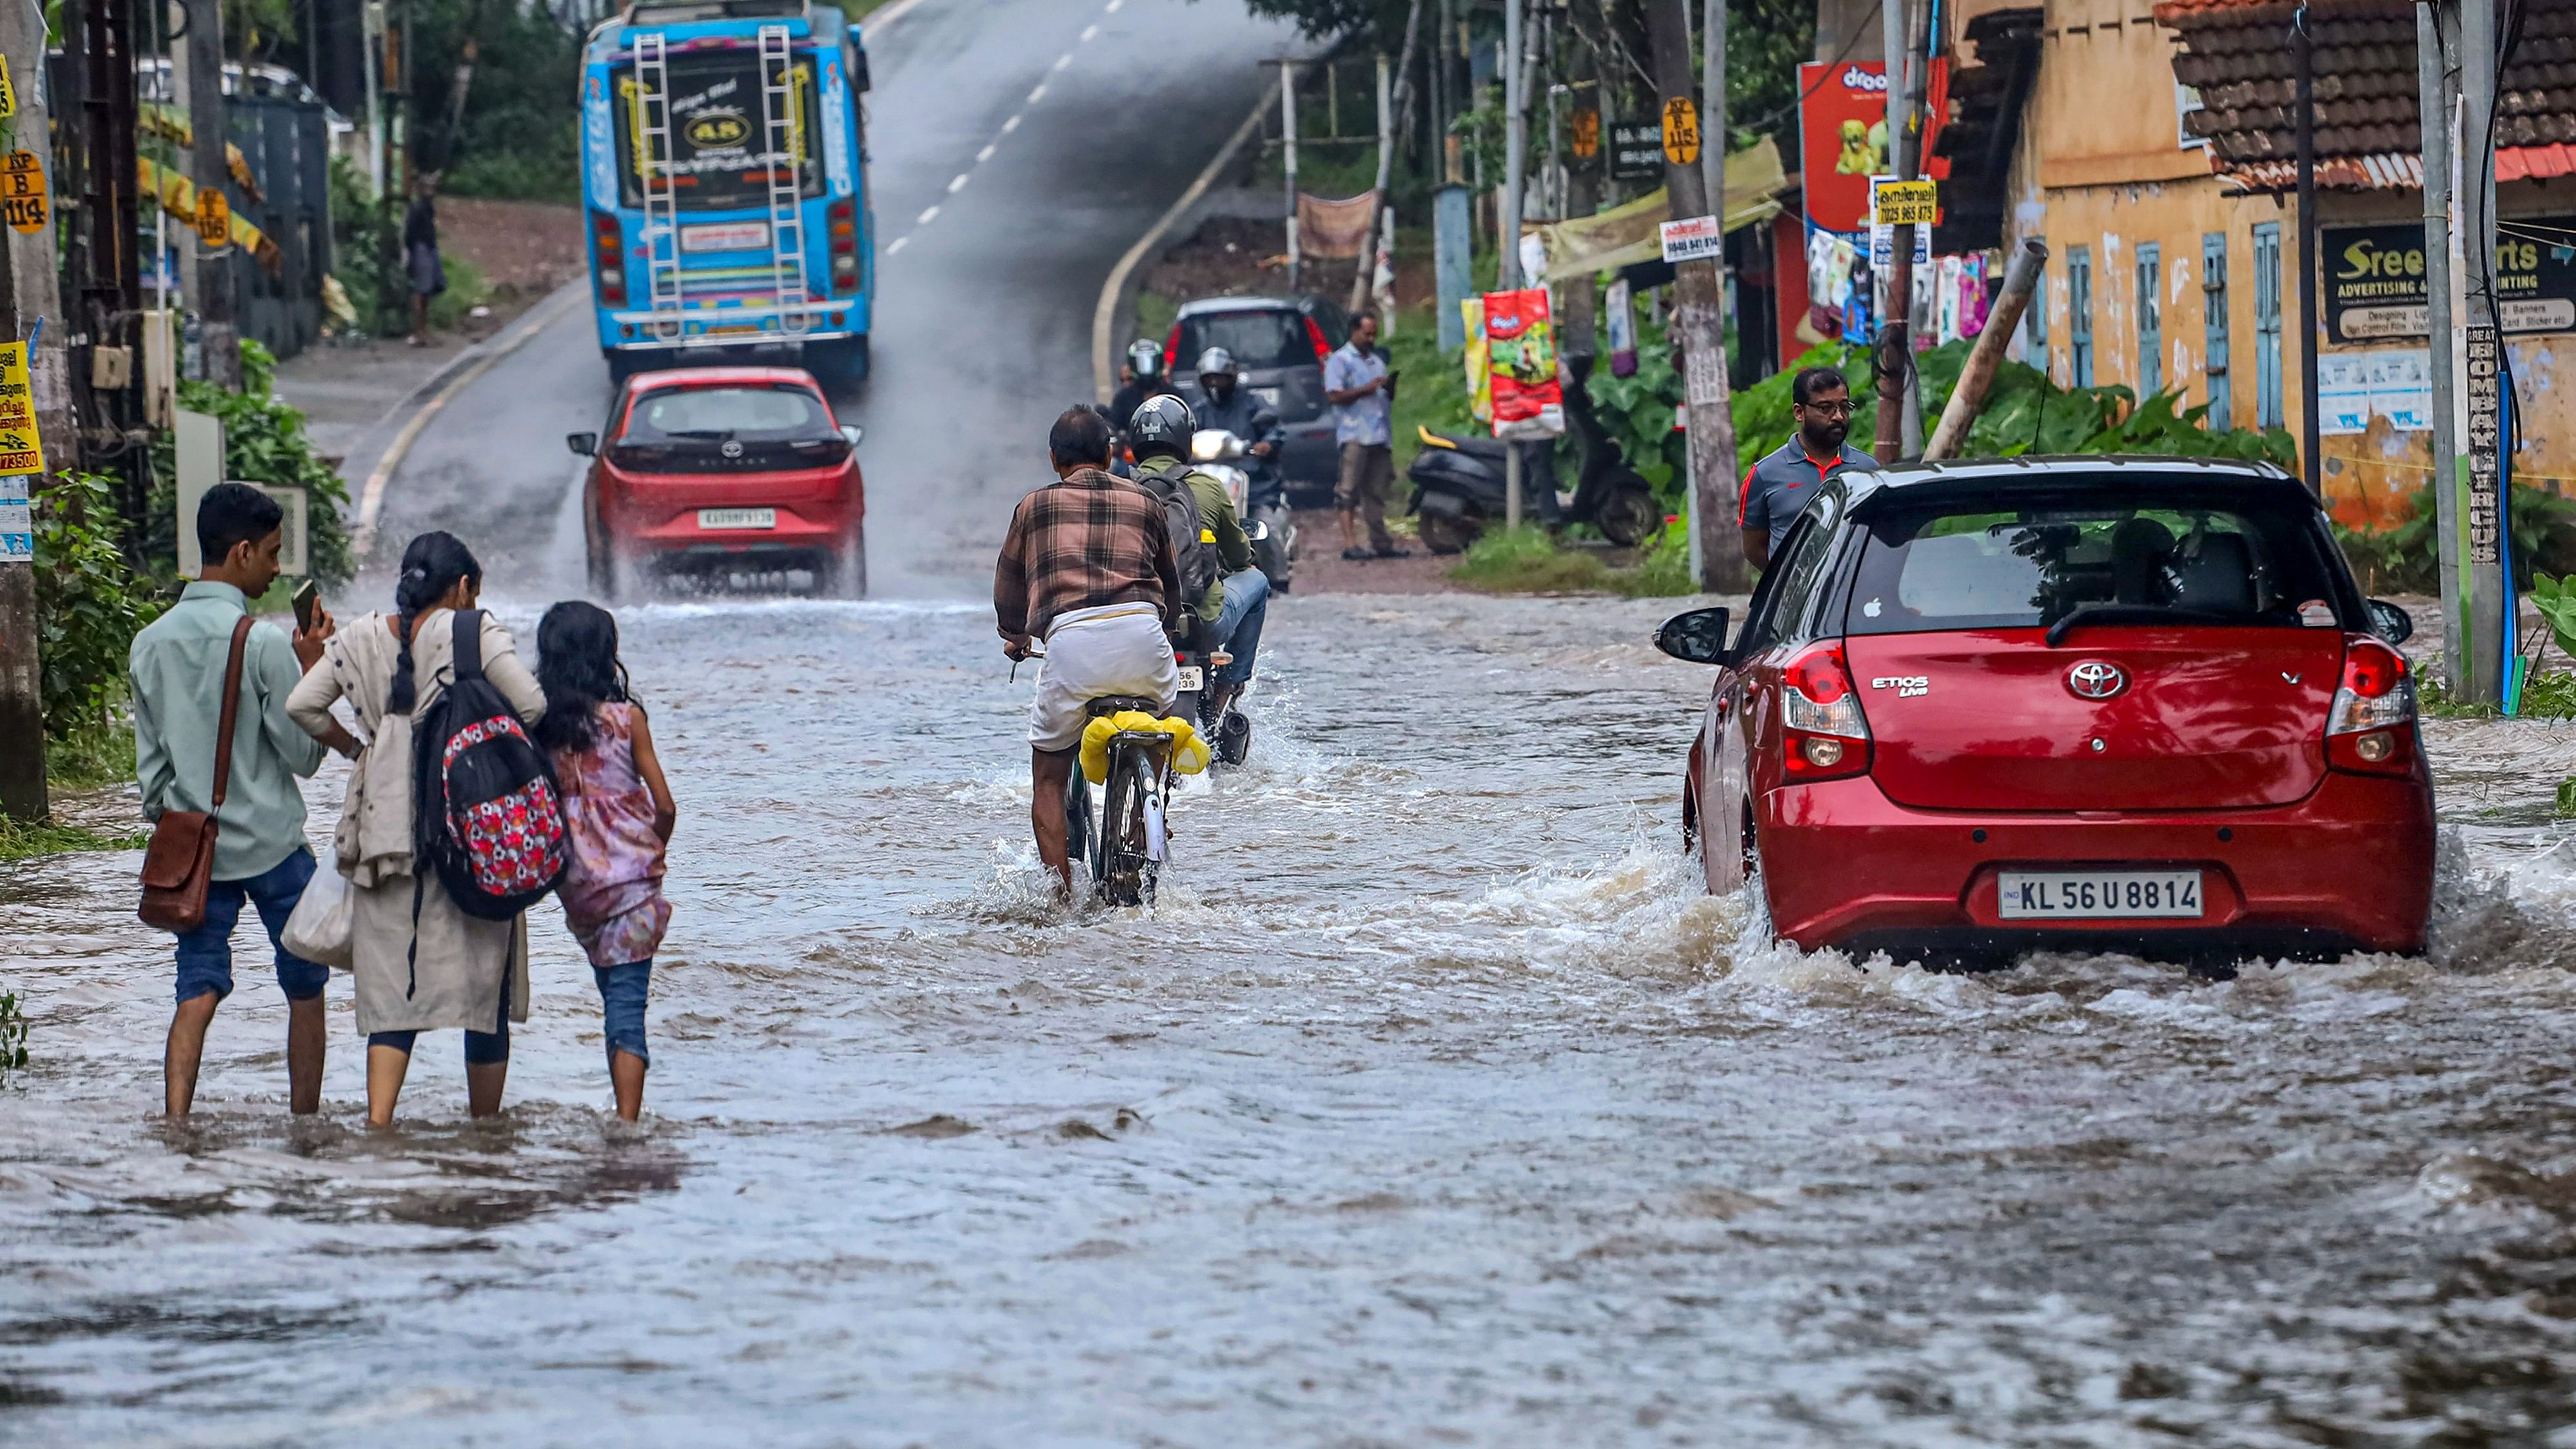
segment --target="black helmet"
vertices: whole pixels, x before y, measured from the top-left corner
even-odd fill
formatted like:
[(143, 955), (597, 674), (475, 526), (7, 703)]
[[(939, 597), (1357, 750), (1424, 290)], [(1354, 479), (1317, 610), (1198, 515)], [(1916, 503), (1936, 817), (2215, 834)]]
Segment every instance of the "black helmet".
[(1136, 376), (1141, 379), (1154, 376), (1162, 369), (1162, 348), (1149, 339), (1140, 338), (1132, 344), (1128, 351), (1129, 360)]
[(1186, 458), (1195, 424), (1188, 405), (1175, 395), (1161, 394), (1139, 403), (1132, 416), (1128, 428), (1131, 448), (1139, 458), (1159, 453)]
[(1212, 346), (1206, 349), (1198, 359), (1196, 371), (1202, 377), (1213, 374), (1232, 375), (1236, 371), (1234, 359), (1225, 348)]

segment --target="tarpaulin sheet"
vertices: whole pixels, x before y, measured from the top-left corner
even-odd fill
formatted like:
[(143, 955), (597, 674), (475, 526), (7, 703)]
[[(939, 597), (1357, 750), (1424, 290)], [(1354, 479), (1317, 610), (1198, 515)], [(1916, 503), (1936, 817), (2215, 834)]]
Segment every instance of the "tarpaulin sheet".
[[(1660, 189), (1604, 213), (1533, 228), (1546, 250), (1548, 263), (1543, 280), (1551, 282), (1661, 258), (1659, 226), (1671, 218), (1667, 193)], [(1771, 219), (1783, 209), (1775, 197), (1787, 185), (1781, 157), (1773, 140), (1767, 137), (1727, 158), (1724, 227), (1730, 232)]]

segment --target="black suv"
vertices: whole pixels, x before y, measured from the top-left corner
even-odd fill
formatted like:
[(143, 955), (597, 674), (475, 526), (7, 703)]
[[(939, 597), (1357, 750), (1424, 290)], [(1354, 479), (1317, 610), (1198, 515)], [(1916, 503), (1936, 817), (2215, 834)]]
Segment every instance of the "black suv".
[(1222, 347), (1233, 357), (1244, 384), (1277, 414), (1286, 435), (1281, 464), (1291, 503), (1307, 507), (1328, 500), (1339, 472), (1334, 421), (1323, 388), (1323, 362), (1347, 337), (1349, 320), (1341, 308), (1320, 296), (1302, 295), (1293, 298), (1223, 297), (1201, 299), (1182, 306), (1165, 342), (1166, 361), (1176, 382), (1193, 383), (1197, 360), (1208, 347)]

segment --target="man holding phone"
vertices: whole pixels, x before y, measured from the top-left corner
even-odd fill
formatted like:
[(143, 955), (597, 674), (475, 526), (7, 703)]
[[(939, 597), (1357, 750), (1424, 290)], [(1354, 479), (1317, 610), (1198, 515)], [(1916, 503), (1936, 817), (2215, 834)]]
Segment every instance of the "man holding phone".
[[(1347, 560), (1408, 557), (1411, 551), (1396, 547), (1384, 521), (1386, 499), (1392, 480), (1391, 399), (1398, 378), (1375, 348), (1379, 324), (1374, 314), (1364, 313), (1353, 321), (1347, 343), (1328, 357), (1323, 370), (1326, 396), (1334, 408), (1341, 463), (1336, 495)], [(1371, 546), (1360, 546), (1359, 525), (1364, 516)]]
[(329, 970), (287, 952), (277, 940), (317, 865), (305, 839), (305, 808), (298, 779), (316, 773), (326, 746), (354, 756), (357, 742), (344, 731), (317, 742), (286, 716), (286, 699), (298, 681), (321, 657), (334, 624), (308, 592), (296, 599), (301, 624), (291, 639), (273, 625), (253, 624), (245, 636), (225, 802), (214, 811), (214, 768), (233, 636), (253, 600), (265, 594), (280, 574), (282, 508), (272, 498), (243, 484), (228, 482), (207, 490), (194, 520), (205, 566), (176, 604), (134, 638), (128, 674), (135, 720), (138, 782), (147, 819), (175, 809), (214, 813), (217, 827), (203, 922), (176, 936), (176, 1007), (165, 1052), (165, 1095), (170, 1116), (186, 1116), (192, 1105), (206, 1033), (218, 1005), (233, 990), (231, 936), (246, 900), (255, 906), (273, 944), (279, 985), (288, 1002), (287, 1058), (292, 1112), (318, 1111), (326, 1043), (323, 991)]

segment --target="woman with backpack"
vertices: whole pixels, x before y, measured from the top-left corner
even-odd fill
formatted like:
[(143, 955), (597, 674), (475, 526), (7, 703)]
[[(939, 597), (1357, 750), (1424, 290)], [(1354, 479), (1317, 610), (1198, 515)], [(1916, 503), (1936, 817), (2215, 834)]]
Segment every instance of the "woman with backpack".
[[(479, 564), (463, 543), (444, 531), (415, 536), (403, 554), (393, 614), (371, 614), (342, 628), (288, 699), (288, 715), (317, 738), (328, 730), (334, 701), (349, 699), (368, 744), (353, 769), (334, 843), (337, 867), (350, 883), (357, 1028), (367, 1039), (368, 1125), (390, 1126), (418, 1031), (463, 1028), (470, 1109), (477, 1118), (498, 1113), (506, 1081), (510, 1020), (526, 1020), (529, 996), (525, 918), (514, 911), (498, 919), (466, 910), (449, 867), (425, 846), (437, 838), (454, 763), (475, 739), (520, 730), (495, 718), (451, 732), (447, 696), (494, 692), (525, 726), (543, 718), (545, 698), (506, 629), (489, 613), (473, 613), (483, 575)], [(458, 658), (459, 610), (476, 625), (467, 639), (480, 661)], [(510, 822), (512, 842), (547, 834), (521, 815)], [(537, 793), (555, 814), (550, 833), (559, 846), (563, 827), (548, 781)], [(415, 796), (431, 801), (428, 821), (415, 819)]]

